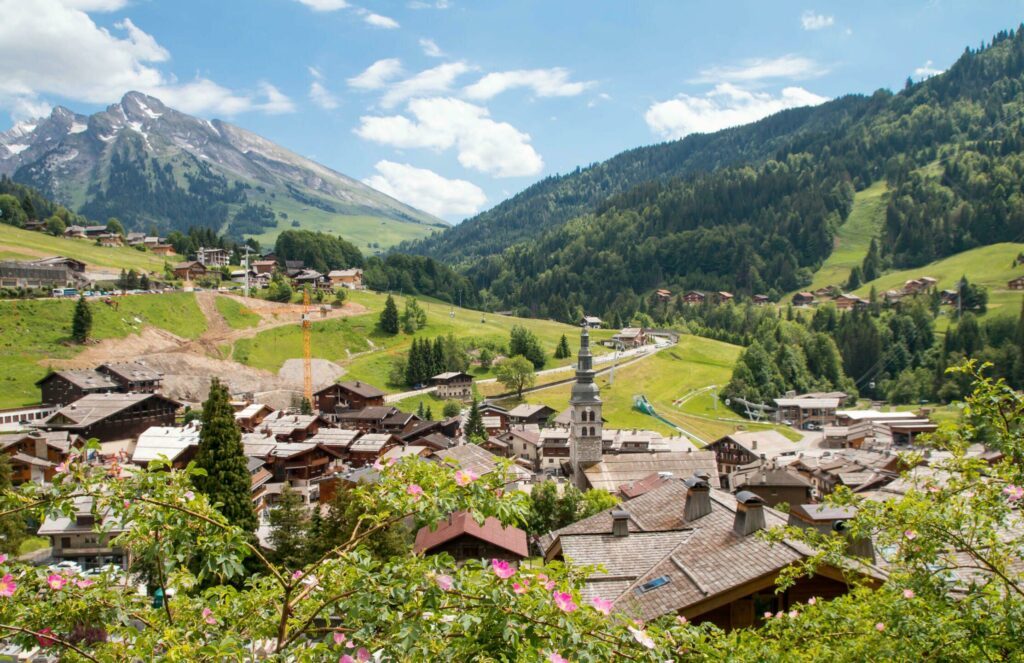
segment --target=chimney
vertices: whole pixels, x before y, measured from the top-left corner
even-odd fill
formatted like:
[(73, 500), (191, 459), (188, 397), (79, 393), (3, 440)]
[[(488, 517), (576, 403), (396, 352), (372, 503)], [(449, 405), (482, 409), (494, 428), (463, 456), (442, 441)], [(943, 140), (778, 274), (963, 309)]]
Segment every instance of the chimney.
[(707, 480), (697, 476), (693, 476), (684, 481), (687, 491), (686, 499), (684, 507), (684, 522), (691, 522), (711, 513), (710, 486)]
[(764, 508), (765, 502), (761, 497), (749, 491), (741, 491), (736, 494), (737, 506), (733, 531), (738, 536), (743, 537), (765, 528)]
[(876, 559), (872, 541), (869, 537), (860, 537), (854, 538), (849, 533), (849, 524), (847, 520), (836, 520), (832, 526), (833, 531), (843, 536), (847, 539), (847, 545), (846, 552), (851, 556), (865, 559), (870, 563), (875, 563)]
[(629, 532), (628, 529), (629, 514), (627, 511), (620, 509), (616, 509), (611, 512), (612, 520), (612, 535), (618, 537), (627, 537)]
[(753, 440), (751, 449), (755, 451), (756, 451), (758, 447), (758, 443), (757, 440)]

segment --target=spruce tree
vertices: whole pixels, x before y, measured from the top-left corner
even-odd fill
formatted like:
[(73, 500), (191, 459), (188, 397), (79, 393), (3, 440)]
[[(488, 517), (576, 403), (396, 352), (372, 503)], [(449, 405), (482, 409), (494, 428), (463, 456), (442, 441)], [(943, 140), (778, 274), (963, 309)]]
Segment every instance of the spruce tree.
[(466, 437), (472, 442), (478, 443), (487, 440), (487, 432), (483, 424), (482, 417), (479, 411), (478, 402), (475, 398), (470, 408), (465, 428)]
[(567, 338), (565, 334), (563, 334), (555, 351), (554, 356), (557, 359), (563, 359), (573, 356), (569, 347)]
[(241, 432), (236, 422), (226, 386), (215, 377), (211, 384), (209, 396), (203, 407), (199, 446), (195, 461), (197, 466), (205, 471), (207, 475), (197, 477), (194, 482), (197, 489), (205, 494), (230, 523), (248, 532), (254, 532), (258, 524), (251, 497), (251, 480), (241, 442)]
[(425, 413), (424, 414), (423, 419), (427, 421), (433, 421), (432, 407), (428, 405), (425, 409)]
[(398, 310), (396, 305), (392, 296), (388, 295), (384, 308), (379, 317), (379, 325), (382, 331), (391, 334), (397, 334), (400, 329), (400, 324)]
[(434, 342), (432, 348), (432, 375), (439, 374), (449, 370), (446, 360), (445, 355), (442, 338), (439, 336), (434, 339)]
[(92, 315), (88, 304), (83, 296), (79, 298), (74, 311), (71, 335), (74, 342), (81, 344), (87, 341), (91, 332), (92, 322)]
[(273, 549), (270, 560), (288, 569), (297, 569), (306, 563), (306, 544), (310, 537), (310, 523), (309, 514), (300, 494), (293, 490), (290, 485), (286, 484), (276, 505), (268, 514), (268, 519), (271, 530), (270, 539)]

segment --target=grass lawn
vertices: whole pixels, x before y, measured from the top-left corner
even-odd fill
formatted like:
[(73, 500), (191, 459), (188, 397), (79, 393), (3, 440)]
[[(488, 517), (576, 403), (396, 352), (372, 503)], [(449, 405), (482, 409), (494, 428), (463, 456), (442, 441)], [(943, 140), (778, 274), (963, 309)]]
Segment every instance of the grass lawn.
[[(162, 273), (166, 258), (146, 252), (142, 252), (130, 247), (102, 247), (89, 240), (54, 237), (44, 233), (23, 230), (6, 224), (0, 224), (0, 252), (13, 259), (31, 259), (44, 256), (61, 255), (81, 260), (89, 266), (96, 266), (114, 269), (132, 269)], [(167, 259), (173, 263), (176, 259)]]
[(242, 329), (254, 327), (258, 325), (261, 319), (259, 315), (253, 312), (235, 300), (228, 297), (220, 296), (215, 297), (215, 305), (218, 311), (232, 329)]
[(802, 290), (811, 290), (830, 285), (842, 286), (848, 279), (852, 267), (861, 265), (866, 255), (872, 238), (877, 237), (884, 223), (886, 207), (888, 200), (888, 185), (882, 180), (855, 194), (852, 210), (846, 221), (836, 231), (836, 245), (832, 253), (814, 276), (811, 285)]
[(18, 554), (23, 555), (50, 547), (50, 543), (49, 538), (33, 536), (27, 538), (22, 541), (19, 547)]
[[(303, 357), (301, 327), (297, 323), (267, 330), (253, 337), (236, 341), (233, 359), (247, 365), (276, 372), (287, 359)], [(365, 337), (365, 315), (354, 318), (341, 318), (312, 323), (312, 345), (314, 357), (339, 362), (348, 358), (350, 352), (362, 352), (370, 349)]]
[[(4, 387), (0, 392), (0, 407), (12, 407), (37, 403), (40, 395), (33, 383), (47, 374), (46, 358), (70, 358), (82, 349), (69, 343), (70, 328), (75, 300), (0, 300), (0, 364), (4, 367), (0, 379)], [(93, 319), (93, 339), (120, 338), (140, 331), (147, 325), (158, 327), (187, 338), (196, 338), (206, 329), (206, 322), (191, 293), (170, 293), (158, 295), (141, 295), (116, 298), (120, 305), (118, 311), (98, 301), (90, 302)]]

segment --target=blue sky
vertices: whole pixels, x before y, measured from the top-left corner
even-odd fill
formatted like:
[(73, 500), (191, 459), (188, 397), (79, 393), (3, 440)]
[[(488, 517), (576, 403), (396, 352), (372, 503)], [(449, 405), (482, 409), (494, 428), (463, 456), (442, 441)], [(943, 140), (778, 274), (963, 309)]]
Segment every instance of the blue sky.
[(203, 0), (0, 0), (0, 107), (13, 121), (42, 114), (57, 103), (87, 114), (116, 101), (129, 89), (143, 90), (188, 113), (231, 121), (452, 222), (491, 206), (541, 178), (604, 159), (631, 147), (750, 121), (776, 110), (885, 87), (898, 89), (909, 75), (917, 79), (948, 67), (964, 50), (1024, 20), (1024, 1), (843, 2), (724, 2), (560, 0)]

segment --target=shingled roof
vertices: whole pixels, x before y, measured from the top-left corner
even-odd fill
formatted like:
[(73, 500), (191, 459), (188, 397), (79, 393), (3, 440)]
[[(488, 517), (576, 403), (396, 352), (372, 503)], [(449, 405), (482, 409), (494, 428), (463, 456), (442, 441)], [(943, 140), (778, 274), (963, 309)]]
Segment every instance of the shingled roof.
[(417, 533), (414, 545), (415, 553), (424, 553), (464, 535), (472, 537), (508, 551), (522, 558), (526, 558), (529, 555), (526, 532), (513, 526), (503, 526), (497, 518), (488, 517), (481, 526), (466, 512), (462, 511), (451, 515), (447, 521), (440, 522), (435, 530), (423, 526)]
[(47, 426), (52, 425), (67, 429), (84, 429), (137, 404), (150, 399), (158, 399), (173, 404), (176, 408), (180, 406), (178, 402), (158, 394), (136, 393), (104, 393), (100, 394), (88, 394), (80, 399), (60, 409), (43, 423)]
[(657, 472), (670, 472), (675, 476), (684, 478), (698, 472), (706, 472), (712, 477), (711, 486), (719, 486), (716, 457), (713, 451), (695, 451), (688, 452), (646, 453), (642, 452), (616, 455), (604, 455), (602, 461), (584, 470), (587, 480), (591, 487), (603, 489), (613, 493), (623, 484), (636, 481)]

